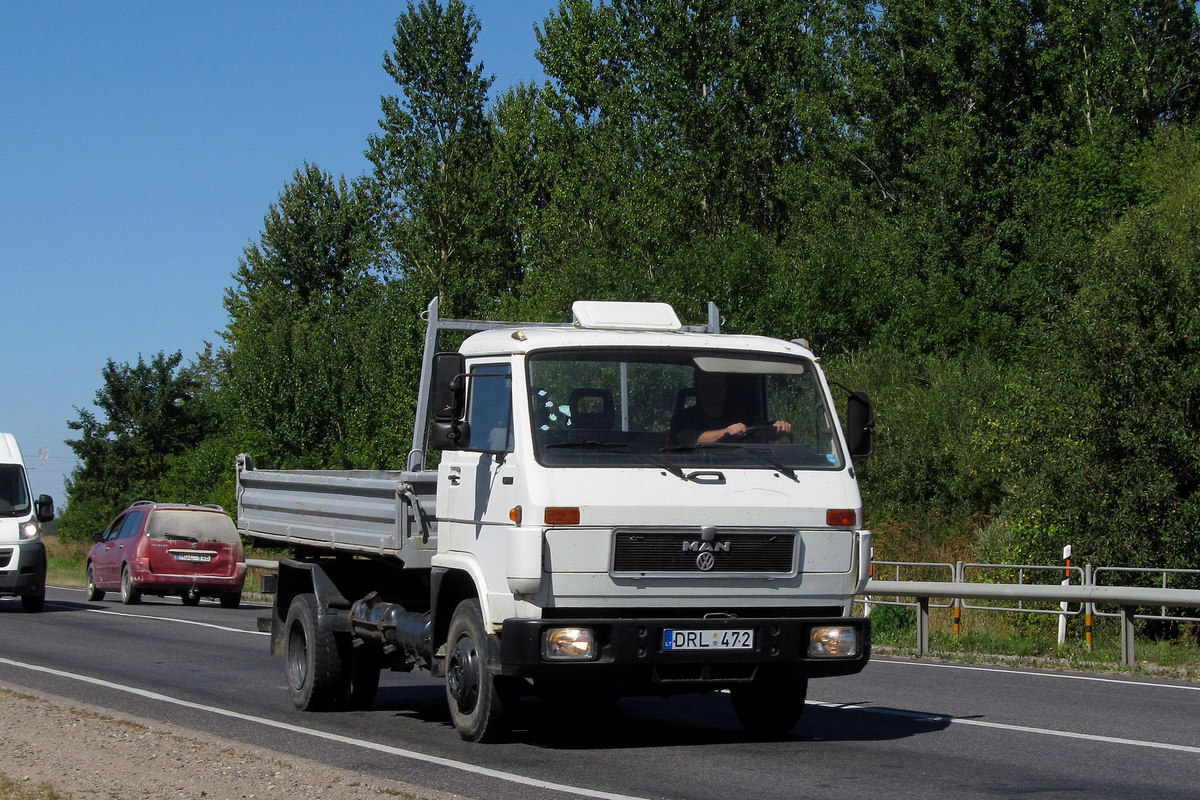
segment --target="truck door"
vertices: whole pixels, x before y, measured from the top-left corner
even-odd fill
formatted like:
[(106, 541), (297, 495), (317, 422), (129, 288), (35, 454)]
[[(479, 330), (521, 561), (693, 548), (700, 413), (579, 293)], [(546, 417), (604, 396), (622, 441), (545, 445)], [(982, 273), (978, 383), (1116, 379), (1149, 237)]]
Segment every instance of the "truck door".
[(482, 555), (481, 550), (490, 549), (490, 539), (498, 539), (503, 527), (511, 526), (509, 511), (513, 507), (517, 472), (515, 464), (511, 365), (506, 363), (473, 365), (469, 371), (466, 419), (469, 426), (469, 444), (463, 451), (444, 452), (440, 471), (444, 472), (445, 506), (439, 512), (439, 537), (448, 533), (447, 549), (472, 552)]

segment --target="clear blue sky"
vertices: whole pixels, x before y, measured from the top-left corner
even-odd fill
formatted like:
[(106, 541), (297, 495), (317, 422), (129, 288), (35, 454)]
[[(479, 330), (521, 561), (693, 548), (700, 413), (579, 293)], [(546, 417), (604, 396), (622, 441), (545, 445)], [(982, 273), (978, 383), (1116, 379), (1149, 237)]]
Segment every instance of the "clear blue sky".
[[(398, 90), (381, 67), (403, 0), (139, 2), (4, 0), (0, 4), (0, 268), (4, 305), (0, 315), (0, 430), (15, 433), (29, 467), (33, 491), (64, 501), (63, 479), (75, 465), (67, 422), (92, 405), (107, 358), (123, 364), (181, 350), (186, 361), (218, 337), (227, 320), (221, 301), (245, 245), (258, 239), (269, 206), (305, 161), (348, 179), (369, 171), (363, 154), (368, 135), (378, 130), (381, 96)], [(483, 26), (475, 54), (496, 78), (492, 93), (522, 81), (545, 79), (535, 56), (535, 28), (558, 3), (554, 0), (479, 0), (472, 4)]]

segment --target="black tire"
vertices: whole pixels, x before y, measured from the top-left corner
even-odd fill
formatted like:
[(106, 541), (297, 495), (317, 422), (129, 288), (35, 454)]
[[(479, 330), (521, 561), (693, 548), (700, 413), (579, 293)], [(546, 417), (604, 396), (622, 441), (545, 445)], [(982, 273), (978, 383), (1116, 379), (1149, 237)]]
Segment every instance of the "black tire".
[(495, 741), (507, 733), (505, 695), (500, 689), (499, 682), (487, 669), (487, 638), (478, 600), (470, 599), (460, 602), (451, 618), (446, 646), (446, 695), (453, 723), (461, 738), (471, 742)]
[(186, 590), (181, 595), (181, 600), (184, 606), (198, 606), (201, 598), (200, 593), (194, 590)]
[(742, 726), (753, 735), (780, 736), (789, 732), (798, 724), (803, 713), (807, 691), (807, 679), (799, 679), (762, 681), (749, 684), (742, 684), (731, 687), (730, 692), (734, 712)]
[(235, 609), (239, 608), (241, 600), (241, 592), (228, 592), (219, 595), (220, 607), (227, 609)]
[(295, 707), (307, 711), (337, 710), (346, 694), (346, 684), (342, 654), (335, 633), (318, 629), (316, 595), (307, 593), (294, 596), (288, 610), (284, 633), (284, 655), (286, 676), (289, 694)]
[(120, 589), (122, 603), (126, 605), (134, 605), (141, 602), (141, 592), (134, 587), (133, 583), (132, 576), (127, 565), (123, 565), (121, 574)]
[(32, 613), (42, 612), (45, 600), (45, 589), (44, 585), (39, 591), (33, 594), (28, 594), (21, 597), (22, 604), (24, 611)]
[(105, 591), (98, 588), (95, 583), (93, 565), (89, 562), (86, 569), (85, 584), (87, 592), (87, 599), (90, 601), (99, 601), (103, 599), (105, 595)]

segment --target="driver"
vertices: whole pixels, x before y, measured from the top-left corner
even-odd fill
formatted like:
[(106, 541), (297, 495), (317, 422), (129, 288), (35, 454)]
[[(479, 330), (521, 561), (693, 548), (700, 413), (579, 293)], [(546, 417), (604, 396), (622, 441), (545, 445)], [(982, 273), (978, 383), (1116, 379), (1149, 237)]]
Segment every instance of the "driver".
[[(696, 369), (693, 381), (697, 404), (681, 410), (672, 420), (670, 429), (671, 439), (676, 446), (686, 447), (701, 443), (716, 442), (725, 438), (746, 435), (748, 426), (745, 421), (738, 419), (738, 413), (726, 406), (727, 378), (724, 373), (712, 372)], [(770, 425), (779, 436), (790, 432), (792, 427), (789, 422), (777, 419)]]

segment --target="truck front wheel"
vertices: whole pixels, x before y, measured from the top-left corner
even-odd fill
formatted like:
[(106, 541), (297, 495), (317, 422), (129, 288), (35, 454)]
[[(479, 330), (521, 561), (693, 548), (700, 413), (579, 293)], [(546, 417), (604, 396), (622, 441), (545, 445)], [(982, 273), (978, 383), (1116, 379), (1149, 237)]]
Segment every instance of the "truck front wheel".
[(735, 715), (744, 728), (753, 735), (776, 736), (785, 734), (793, 729), (801, 718), (807, 694), (807, 679), (761, 681), (730, 687), (730, 694)]
[(289, 694), (295, 707), (307, 711), (324, 711), (336, 708), (344, 692), (343, 663), (336, 636), (333, 632), (319, 630), (317, 615), (317, 604), (315, 595), (308, 593), (294, 596), (287, 612), (284, 636), (284, 652)]
[(486, 669), (487, 639), (479, 603), (474, 598), (460, 602), (451, 618), (447, 642), (446, 673), (446, 694), (453, 722), (461, 738), (471, 742), (493, 741), (505, 733), (505, 699), (499, 685), (499, 680)]

